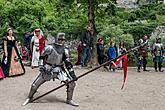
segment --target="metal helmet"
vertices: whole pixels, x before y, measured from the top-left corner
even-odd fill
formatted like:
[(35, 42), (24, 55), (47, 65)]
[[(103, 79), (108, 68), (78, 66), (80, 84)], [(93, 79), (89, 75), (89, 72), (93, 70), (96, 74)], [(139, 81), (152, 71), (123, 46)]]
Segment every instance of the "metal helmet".
[(65, 33), (58, 33), (55, 41), (56, 41), (57, 44), (62, 44), (62, 42), (60, 42), (65, 40)]

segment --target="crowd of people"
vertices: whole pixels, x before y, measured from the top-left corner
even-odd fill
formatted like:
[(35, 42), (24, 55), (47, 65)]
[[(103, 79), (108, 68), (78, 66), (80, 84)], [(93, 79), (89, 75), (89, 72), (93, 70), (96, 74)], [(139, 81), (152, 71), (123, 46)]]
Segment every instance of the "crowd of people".
[(22, 47), (20, 41), (15, 37), (13, 33), (13, 29), (8, 27), (6, 36), (2, 39), (3, 41), (3, 45), (2, 43), (3, 50), (2, 61), (0, 61), (0, 79), (2, 79), (5, 77), (9, 77), (21, 75), (25, 73), (25, 69), (23, 64), (22, 61), (23, 59), (24, 61), (24, 54), (27, 58), (28, 55), (29, 57), (28, 61), (29, 59), (31, 62), (31, 67), (32, 69), (39, 66), (39, 58), (45, 46), (45, 41), (44, 36), (41, 30), (42, 29), (35, 29), (34, 32), (30, 33), (26, 33), (25, 36), (25, 42), (24, 47)]
[[(3, 39), (3, 47), (4, 53), (2, 59), (0, 63), (0, 77), (1, 79), (5, 77), (20, 75), (25, 73), (25, 69), (22, 60), (24, 60), (23, 55), (28, 56), (31, 64), (31, 66), (32, 70), (34, 68), (39, 67), (39, 59), (42, 52), (46, 44), (45, 43), (44, 35), (41, 29), (37, 28), (32, 33), (28, 32), (25, 35), (25, 40), (24, 44), (26, 49), (22, 48), (21, 47), (20, 41), (13, 35), (13, 29), (8, 27), (6, 36)], [(143, 43), (145, 43), (145, 45), (141, 46), (138, 50), (134, 51), (134, 56), (137, 62), (137, 70), (139, 73), (142, 68), (144, 72), (145, 71), (149, 71), (146, 69), (147, 63), (147, 59), (149, 50), (153, 50), (151, 51), (153, 58), (155, 72), (159, 72), (157, 71), (163, 72), (162, 68), (162, 64), (164, 57), (164, 47), (162, 43), (161, 42), (161, 38), (156, 38), (155, 42), (152, 46), (148, 45), (148, 36), (144, 36), (143, 38), (139, 40), (137, 45), (139, 45)], [(78, 56), (77, 63), (76, 61), (75, 65), (80, 65), (83, 67), (89, 66), (88, 65), (91, 60), (91, 55), (93, 48), (93, 32), (92, 27), (88, 26), (86, 31), (82, 32), (80, 39), (80, 41), (77, 46)], [(107, 51), (105, 53), (104, 39), (100, 37), (97, 41), (97, 54), (98, 64), (101, 64), (100, 65), (109, 60), (114, 59), (118, 56), (123, 54), (127, 52), (124, 41), (121, 41), (118, 46), (111, 38), (109, 42), (109, 47)], [(107, 69), (111, 71), (115, 71), (115, 68), (111, 68), (111, 66), (115, 61), (110, 64), (111, 65), (103, 66)], [(122, 61), (121, 60), (117, 67), (118, 69), (122, 69)]]
[[(143, 69), (143, 71), (150, 71), (146, 69), (147, 63), (148, 52), (151, 51), (152, 57), (153, 55), (153, 60), (154, 64), (155, 72), (163, 72), (162, 67), (162, 63), (164, 58), (165, 52), (163, 44), (161, 42), (161, 38), (156, 38), (156, 40), (154, 44), (149, 46), (148, 41), (149, 40), (148, 36), (144, 35), (144, 37), (139, 40), (136, 45), (146, 44), (142, 46), (138, 49), (139, 50), (134, 51), (134, 56), (137, 62), (137, 72), (140, 72), (141, 69)], [(98, 64), (100, 64), (100, 65), (109, 60), (114, 59), (119, 56), (126, 53), (127, 51), (124, 40), (123, 42), (122, 40), (117, 47), (116, 43), (111, 39), (110, 38), (108, 51), (105, 51), (104, 40), (103, 38), (98, 38), (97, 43), (97, 56)], [(91, 54), (93, 47), (93, 38), (92, 31), (91, 27), (87, 27), (87, 31), (83, 32), (81, 36), (80, 41), (78, 44), (77, 48), (78, 56), (77, 63), (76, 61), (75, 65), (81, 65), (82, 67), (86, 67), (90, 61), (91, 59)], [(115, 61), (109, 65), (103, 67), (105, 68), (111, 71), (111, 70), (115, 72), (115, 68), (111, 68), (111, 66)], [(123, 61), (120, 61), (116, 68), (121, 69), (122, 69), (123, 66), (122, 65)]]

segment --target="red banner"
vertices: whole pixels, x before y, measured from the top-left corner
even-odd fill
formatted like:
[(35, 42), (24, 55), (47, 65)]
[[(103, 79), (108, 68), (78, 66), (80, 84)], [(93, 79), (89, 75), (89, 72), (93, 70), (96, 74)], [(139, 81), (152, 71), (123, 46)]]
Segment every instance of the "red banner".
[(124, 74), (123, 84), (121, 89), (123, 89), (126, 79), (127, 75), (127, 54), (120, 57), (120, 58), (115, 61), (117, 62), (113, 62), (112, 60), (112, 66), (110, 67), (115, 68), (116, 68), (116, 66), (121, 62), (119, 61), (124, 61), (122, 62), (122, 66)]

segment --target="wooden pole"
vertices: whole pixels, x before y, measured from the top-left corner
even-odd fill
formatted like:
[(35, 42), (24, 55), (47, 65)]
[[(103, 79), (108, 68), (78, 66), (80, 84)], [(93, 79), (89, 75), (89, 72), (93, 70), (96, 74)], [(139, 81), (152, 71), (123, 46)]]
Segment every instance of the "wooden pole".
[[(129, 50), (124, 54), (121, 55), (114, 59), (108, 61), (92, 69), (81, 75), (76, 78), (79, 79), (84, 76), (85, 76), (94, 71), (98, 69), (103, 66), (108, 65), (110, 63), (112, 62), (110, 61), (113, 61), (123, 56), (124, 55), (125, 55), (131, 52), (136, 49), (137, 49), (145, 44), (141, 44), (143, 45), (137, 46)], [(41, 98), (47, 95), (56, 90), (57, 90), (70, 83), (75, 80), (71, 80), (73, 81), (69, 81), (67, 84), (63, 84), (45, 93), (35, 98), (30, 102), (32, 102)]]

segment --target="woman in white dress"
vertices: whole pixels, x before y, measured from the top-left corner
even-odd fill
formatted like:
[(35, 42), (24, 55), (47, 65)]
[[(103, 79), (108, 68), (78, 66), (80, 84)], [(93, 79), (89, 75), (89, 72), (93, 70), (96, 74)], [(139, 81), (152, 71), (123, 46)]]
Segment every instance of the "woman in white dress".
[(31, 65), (32, 69), (39, 66), (39, 58), (42, 51), (45, 46), (45, 41), (43, 33), (40, 29), (35, 29), (34, 34), (34, 35), (31, 40), (31, 44), (32, 56), (32, 60)]

